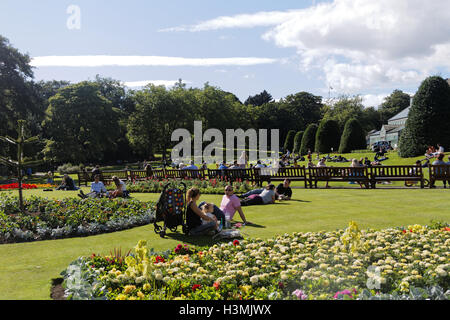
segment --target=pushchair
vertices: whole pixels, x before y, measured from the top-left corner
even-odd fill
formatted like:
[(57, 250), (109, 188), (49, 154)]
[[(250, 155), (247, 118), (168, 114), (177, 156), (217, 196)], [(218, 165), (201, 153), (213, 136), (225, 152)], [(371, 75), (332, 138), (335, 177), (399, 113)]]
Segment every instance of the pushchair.
[[(182, 226), (183, 233), (187, 234), (186, 215), (186, 185), (180, 181), (181, 187), (170, 187), (173, 183), (169, 183), (164, 186), (156, 206), (156, 211), (154, 223), (154, 231), (163, 238), (166, 234), (167, 228), (173, 232), (177, 231), (178, 226)], [(158, 225), (158, 222), (163, 222), (164, 222), (163, 226)]]

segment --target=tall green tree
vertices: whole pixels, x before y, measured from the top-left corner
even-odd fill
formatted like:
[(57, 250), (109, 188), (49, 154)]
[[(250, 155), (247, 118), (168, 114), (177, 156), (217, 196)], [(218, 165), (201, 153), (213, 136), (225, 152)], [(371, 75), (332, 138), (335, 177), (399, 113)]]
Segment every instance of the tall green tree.
[(304, 132), (305, 131), (299, 131), (295, 134), (294, 141), (293, 153), (299, 153), (300, 151), (301, 143)]
[(328, 119), (330, 120), (322, 120), (319, 126), (316, 134), (315, 143), (315, 151), (322, 153), (330, 153), (332, 150), (337, 151), (339, 147), (340, 139), (340, 131), (339, 124), (334, 120)]
[(286, 137), (284, 144), (284, 152), (286, 152), (289, 150), (292, 154), (294, 145), (294, 140), (296, 132), (295, 130), (289, 130), (289, 131)]
[(300, 150), (300, 155), (306, 155), (308, 152), (308, 150), (311, 150), (311, 152), (314, 152), (315, 144), (315, 139), (318, 128), (318, 124), (311, 124), (309, 125), (308, 125), (303, 135)]
[(264, 104), (269, 103), (273, 101), (273, 98), (271, 94), (269, 94), (265, 89), (264, 91), (260, 93), (253, 96), (249, 96), (245, 102), (243, 103), (246, 105), (261, 106)]
[(450, 111), (450, 88), (448, 83), (441, 76), (432, 76), (424, 80), (415, 94), (405, 127), (401, 134), (399, 142), (399, 155), (402, 157), (412, 157), (424, 154), (428, 146), (440, 143), (444, 146), (450, 146)]
[(387, 96), (384, 101), (379, 108), (379, 112), (382, 123), (387, 123), (388, 120), (403, 110), (410, 106), (411, 100), (410, 95), (400, 90), (394, 90), (391, 95)]
[(339, 149), (339, 153), (348, 153), (353, 150), (357, 150), (366, 149), (366, 143), (365, 132), (360, 123), (357, 119), (349, 119), (346, 123), (341, 137)]
[(107, 160), (104, 156), (106, 151), (116, 146), (119, 132), (118, 127), (118, 110), (113, 107), (110, 101), (101, 94), (99, 85), (94, 82), (85, 81), (80, 83), (61, 88), (56, 95), (50, 98), (46, 118), (43, 123), (48, 138), (44, 152), (47, 160), (51, 160), (60, 163), (64, 162), (79, 163)]

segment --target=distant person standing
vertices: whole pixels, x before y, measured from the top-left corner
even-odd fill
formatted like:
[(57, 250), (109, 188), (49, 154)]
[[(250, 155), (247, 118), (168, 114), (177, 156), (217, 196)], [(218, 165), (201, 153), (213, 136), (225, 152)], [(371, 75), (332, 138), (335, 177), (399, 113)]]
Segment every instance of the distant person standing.
[(238, 163), (239, 168), (245, 169), (247, 165), (247, 160), (248, 162), (247, 156), (245, 151), (242, 151), (240, 158), (239, 158), (237, 163)]

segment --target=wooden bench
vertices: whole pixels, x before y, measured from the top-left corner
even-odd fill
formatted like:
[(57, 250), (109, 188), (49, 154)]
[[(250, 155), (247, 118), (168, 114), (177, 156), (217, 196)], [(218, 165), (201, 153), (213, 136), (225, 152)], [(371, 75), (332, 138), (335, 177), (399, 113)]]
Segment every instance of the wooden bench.
[(367, 188), (369, 188), (370, 181), (367, 167), (312, 167), (308, 169), (309, 171), (309, 182), (311, 189), (314, 183), (314, 188), (317, 188), (317, 184), (319, 181), (330, 182), (356, 182), (362, 184)]
[(371, 188), (376, 188), (376, 183), (384, 181), (415, 181), (420, 183), (420, 187), (424, 189), (424, 180), (422, 166), (409, 165), (387, 166), (380, 166), (373, 166), (369, 168)]
[(105, 185), (109, 185), (112, 181), (112, 177), (115, 176), (119, 178), (121, 180), (129, 180), (130, 176), (129, 178), (128, 170), (120, 170), (118, 171), (101, 171), (100, 175), (100, 179)]
[(268, 184), (272, 181), (283, 181), (286, 179), (293, 181), (303, 181), (306, 189), (308, 186), (308, 178), (306, 169), (303, 165), (302, 167), (294, 167), (272, 168), (254, 168), (255, 175), (255, 179), (259, 186), (263, 186), (262, 185), (265, 180)]
[(133, 181), (146, 180), (146, 179), (151, 177), (152, 175), (152, 174), (151, 170), (148, 171), (143, 169), (141, 170), (130, 170), (129, 175), (130, 179)]
[(429, 165), (429, 172), (430, 182), (429, 184), (430, 188), (435, 188), (435, 182), (438, 181), (443, 181), (444, 187), (445, 189), (448, 180), (449, 184), (450, 187), (450, 165)]
[[(83, 185), (88, 186), (88, 182), (92, 182), (93, 181), (92, 177), (92, 173), (86, 172), (82, 171), (84, 172), (77, 172), (78, 180), (78, 185), (80, 188), (82, 184)], [(55, 179), (54, 180), (55, 182)]]
[(255, 173), (253, 169), (208, 169), (208, 178), (211, 179), (218, 178), (216, 179), (221, 179), (225, 181), (229, 181), (231, 183), (238, 181), (243, 181), (247, 180), (253, 183), (256, 182), (255, 177)]
[(179, 171), (181, 171), (180, 175), (181, 174), (182, 179), (205, 179), (206, 176), (205, 171), (206, 170), (200, 169), (184, 169)]

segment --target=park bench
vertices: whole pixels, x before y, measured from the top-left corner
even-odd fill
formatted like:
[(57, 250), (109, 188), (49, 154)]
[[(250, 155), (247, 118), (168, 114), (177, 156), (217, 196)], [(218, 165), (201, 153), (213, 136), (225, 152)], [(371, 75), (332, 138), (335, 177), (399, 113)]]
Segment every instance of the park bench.
[(181, 171), (180, 175), (181, 174), (182, 179), (205, 179), (206, 176), (205, 171), (206, 170), (200, 169), (187, 169), (185, 170), (179, 170)]
[(152, 169), (152, 177), (156, 179), (163, 180), (161, 179), (166, 179), (167, 177), (166, 178), (166, 173), (165, 171), (167, 170), (161, 169)]
[(144, 169), (140, 170), (138, 170), (132, 169), (134, 170), (130, 170), (129, 176), (132, 181), (146, 180), (146, 179), (151, 177), (152, 175), (152, 174), (151, 170), (148, 171)]
[(314, 187), (317, 188), (317, 184), (319, 181), (326, 182), (356, 182), (362, 184), (368, 189), (370, 181), (367, 167), (309, 167), (309, 180), (310, 188)]
[(208, 178), (211, 179), (215, 179), (213, 178), (220, 179), (225, 181), (229, 181), (231, 183), (238, 181), (243, 181), (247, 180), (253, 183), (253, 182), (257, 181), (255, 179), (254, 169), (208, 169)]
[(92, 182), (93, 181), (92, 176), (92, 174), (88, 172), (84, 171), (80, 172), (77, 172), (78, 180), (78, 186), (81, 187), (81, 185), (88, 186), (88, 182)]
[(117, 171), (101, 171), (100, 175), (100, 179), (105, 185), (109, 185), (112, 181), (112, 177), (115, 176), (119, 178), (121, 180), (129, 180), (130, 176), (129, 178), (128, 170), (119, 170)]
[(449, 181), (449, 187), (450, 185), (450, 165), (429, 165), (429, 169), (430, 185), (429, 183), (430, 188), (435, 188), (435, 182), (438, 181), (443, 181), (444, 187), (445, 189), (446, 187), (447, 181)]
[(306, 189), (308, 184), (308, 180), (306, 168), (304, 166), (300, 167), (294, 167), (272, 168), (254, 168), (255, 175), (255, 179), (259, 186), (263, 186), (262, 185), (265, 180), (268, 184), (272, 181), (283, 181), (286, 179), (293, 181), (303, 181)]
[(413, 165), (398, 165), (396, 166), (373, 166), (369, 168), (371, 188), (376, 188), (376, 183), (386, 181), (401, 181), (410, 182), (412, 181), (419, 182), (421, 188), (424, 188), (425, 183), (423, 173), (422, 167)]

